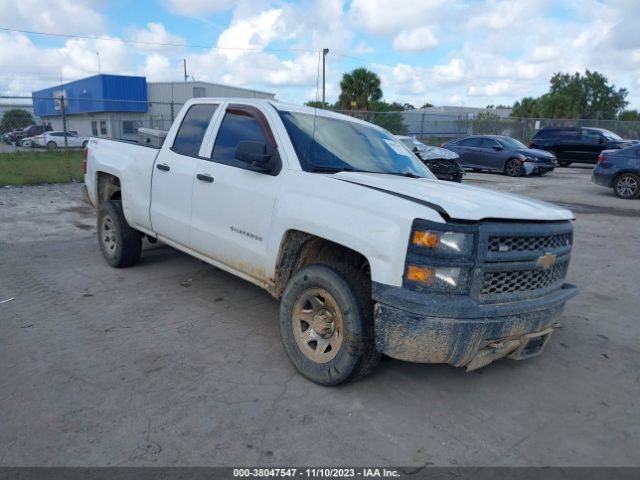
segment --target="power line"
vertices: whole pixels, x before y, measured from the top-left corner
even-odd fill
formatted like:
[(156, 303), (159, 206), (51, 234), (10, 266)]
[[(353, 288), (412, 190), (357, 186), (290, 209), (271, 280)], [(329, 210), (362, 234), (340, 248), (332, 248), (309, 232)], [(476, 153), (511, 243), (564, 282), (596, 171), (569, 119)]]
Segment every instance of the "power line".
[(123, 43), (141, 45), (169, 47), (180, 47), (204, 49), (226, 50), (249, 51), (282, 52), (297, 52), (316, 53), (315, 49), (291, 48), (275, 48), (253, 47), (226, 47), (206, 45), (182, 43), (171, 43), (153, 42), (115, 38), (111, 37), (104, 37), (89, 35), (43, 32), (10, 28), (6, 27), (0, 27), (0, 31), (20, 33), (34, 35), (48, 36), (64, 38), (70, 38), (91, 40), (119, 42)]

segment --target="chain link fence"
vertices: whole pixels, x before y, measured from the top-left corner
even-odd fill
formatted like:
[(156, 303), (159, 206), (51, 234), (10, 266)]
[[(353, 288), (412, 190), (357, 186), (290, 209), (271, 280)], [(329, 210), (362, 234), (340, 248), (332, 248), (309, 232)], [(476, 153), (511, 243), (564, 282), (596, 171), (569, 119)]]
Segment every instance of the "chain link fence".
[(640, 139), (640, 122), (612, 120), (528, 118), (500, 117), (489, 110), (484, 114), (477, 115), (464, 113), (456, 114), (445, 114), (416, 111), (385, 112), (359, 111), (351, 110), (338, 112), (351, 116), (382, 126), (395, 134), (414, 136), (425, 143), (437, 145), (459, 137), (471, 135), (503, 135), (515, 138), (526, 144), (533, 136), (538, 129), (550, 126), (578, 126), (603, 128), (614, 132), (624, 138), (631, 139)]
[[(152, 102), (106, 99), (50, 97), (20, 97), (0, 96), (0, 153), (28, 149), (38, 150), (79, 149), (89, 137), (101, 137), (137, 141), (139, 128), (168, 130), (183, 104), (169, 101)], [(419, 111), (381, 112), (349, 110), (338, 112), (383, 126), (393, 133), (414, 136), (426, 143), (437, 144), (462, 136), (482, 134), (490, 134), (510, 136), (526, 143), (538, 129), (549, 126), (580, 126), (606, 128), (625, 138), (640, 139), (640, 122), (612, 120), (565, 120), (561, 119), (500, 117), (488, 110), (486, 114), (468, 114), (434, 113)], [(35, 116), (34, 111), (47, 111), (47, 116)]]
[[(82, 148), (84, 143), (91, 137), (113, 138), (133, 141), (137, 140), (139, 128), (146, 128), (168, 130), (183, 104), (176, 102), (153, 102), (124, 100), (51, 97), (18, 97), (0, 96), (0, 138), (2, 142), (0, 153), (30, 149), (38, 150), (75, 149)], [(48, 112), (40, 117), (33, 112)]]

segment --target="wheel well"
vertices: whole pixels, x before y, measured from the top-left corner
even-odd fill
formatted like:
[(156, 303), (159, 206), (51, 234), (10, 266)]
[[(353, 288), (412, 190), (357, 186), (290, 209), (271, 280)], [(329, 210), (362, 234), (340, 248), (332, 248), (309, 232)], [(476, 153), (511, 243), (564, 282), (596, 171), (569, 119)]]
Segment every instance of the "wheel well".
[(370, 279), (370, 266), (366, 257), (360, 253), (352, 249), (318, 236), (293, 230), (287, 232), (282, 240), (276, 267), (274, 286), (272, 294), (276, 298), (280, 298), (291, 276), (303, 266), (316, 263), (341, 263), (351, 265), (361, 271)]
[(98, 172), (97, 181), (97, 197), (98, 205), (100, 205), (106, 201), (110, 200), (121, 199), (121, 190), (119, 177), (103, 172)]

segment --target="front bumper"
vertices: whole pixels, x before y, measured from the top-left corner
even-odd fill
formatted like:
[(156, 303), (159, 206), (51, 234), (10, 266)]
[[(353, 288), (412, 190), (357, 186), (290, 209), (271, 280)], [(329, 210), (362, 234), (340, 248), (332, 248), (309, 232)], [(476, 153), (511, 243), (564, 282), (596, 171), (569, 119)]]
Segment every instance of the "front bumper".
[(377, 302), (375, 310), (375, 329), (376, 347), (380, 352), (397, 359), (421, 363), (444, 363), (456, 366), (466, 366), (469, 371), (506, 356), (518, 359), (527, 358), (541, 353), (561, 314), (566, 301), (577, 294), (576, 286), (564, 283), (560, 289), (538, 298), (499, 304), (477, 304), (466, 297), (449, 296), (449, 302), (442, 303), (433, 295), (420, 294), (403, 288), (374, 287), (374, 297)]
[(557, 164), (543, 161), (533, 161), (525, 160), (523, 163), (524, 168), (527, 175), (531, 174), (535, 175), (549, 172), (554, 170)]

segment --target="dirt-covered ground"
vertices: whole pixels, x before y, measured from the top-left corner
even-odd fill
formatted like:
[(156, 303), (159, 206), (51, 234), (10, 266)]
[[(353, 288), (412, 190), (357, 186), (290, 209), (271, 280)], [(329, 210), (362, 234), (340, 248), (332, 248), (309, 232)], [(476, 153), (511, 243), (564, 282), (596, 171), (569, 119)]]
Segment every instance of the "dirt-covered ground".
[(131, 269), (117, 270), (108, 267), (101, 257), (95, 236), (94, 210), (82, 203), (80, 184), (0, 189), (0, 303), (0, 318), (0, 466), (53, 465), (459, 465), (640, 465), (640, 340), (639, 296), (640, 274), (640, 201), (623, 201), (589, 182), (590, 169), (573, 167), (539, 178), (512, 179), (498, 175), (468, 174), (464, 182), (563, 203), (576, 213), (574, 254), (568, 281), (579, 285), (580, 295), (568, 303), (562, 322), (543, 355), (524, 362), (505, 360), (473, 373), (447, 366), (410, 364), (392, 360), (383, 362), (374, 374), (357, 383), (339, 388), (320, 388), (295, 373), (279, 341), (278, 302), (254, 286), (167, 247), (146, 245), (141, 262)]

